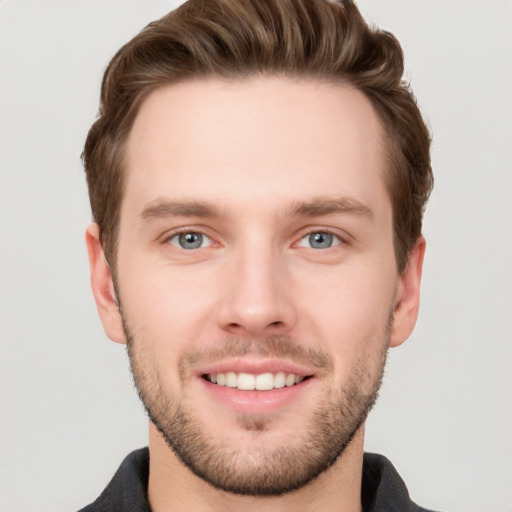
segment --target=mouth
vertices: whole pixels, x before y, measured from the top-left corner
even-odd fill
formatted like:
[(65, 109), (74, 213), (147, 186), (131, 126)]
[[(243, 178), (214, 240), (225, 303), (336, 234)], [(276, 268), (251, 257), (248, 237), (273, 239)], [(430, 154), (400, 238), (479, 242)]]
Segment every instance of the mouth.
[(292, 373), (278, 372), (273, 373), (271, 372), (257, 374), (229, 371), (227, 372), (210, 373), (202, 375), (205, 380), (217, 386), (223, 386), (244, 391), (269, 391), (294, 386), (310, 378), (312, 376), (304, 376)]
[(248, 415), (273, 413), (288, 410), (300, 410), (301, 405), (306, 398), (315, 395), (311, 395), (321, 382), (315, 368), (295, 361), (276, 358), (236, 357), (214, 362), (202, 368), (196, 373), (197, 381), (201, 385), (207, 397), (204, 407), (214, 407), (217, 413), (219, 405), (231, 411)]

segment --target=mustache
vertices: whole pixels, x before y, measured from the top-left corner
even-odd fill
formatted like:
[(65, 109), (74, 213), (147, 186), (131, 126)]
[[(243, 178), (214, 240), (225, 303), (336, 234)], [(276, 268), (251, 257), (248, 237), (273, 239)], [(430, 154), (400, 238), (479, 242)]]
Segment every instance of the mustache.
[(189, 369), (201, 364), (210, 363), (233, 357), (242, 357), (250, 355), (257, 355), (272, 358), (287, 359), (313, 367), (317, 370), (328, 371), (333, 370), (334, 364), (332, 357), (325, 350), (315, 347), (307, 346), (288, 335), (282, 334), (275, 334), (259, 338), (245, 338), (235, 337), (227, 339), (213, 347), (202, 347), (182, 356), (179, 362), (179, 372), (181, 376), (185, 376)]

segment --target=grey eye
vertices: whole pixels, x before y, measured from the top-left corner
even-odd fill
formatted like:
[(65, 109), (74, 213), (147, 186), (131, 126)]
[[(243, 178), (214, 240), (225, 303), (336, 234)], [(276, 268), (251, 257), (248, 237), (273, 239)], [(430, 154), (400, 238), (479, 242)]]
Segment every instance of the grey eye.
[(327, 249), (342, 244), (341, 240), (335, 235), (328, 232), (319, 231), (310, 233), (303, 238), (302, 238), (298, 245), (302, 247), (307, 247), (315, 249)]
[(200, 233), (192, 232), (184, 232), (176, 235), (169, 239), (169, 243), (174, 246), (183, 249), (187, 250), (191, 250), (200, 248), (205, 247), (209, 244), (209, 238)]
[(331, 247), (333, 243), (333, 235), (329, 233), (321, 232), (316, 233), (309, 234), (309, 242), (311, 247), (318, 249), (325, 249)]

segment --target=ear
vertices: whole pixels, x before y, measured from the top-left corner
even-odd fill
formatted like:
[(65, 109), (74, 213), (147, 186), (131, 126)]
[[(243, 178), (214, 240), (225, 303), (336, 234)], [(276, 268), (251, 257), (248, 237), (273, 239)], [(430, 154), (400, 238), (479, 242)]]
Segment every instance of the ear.
[(126, 340), (119, 308), (114, 287), (112, 276), (103, 251), (99, 237), (99, 226), (95, 223), (91, 223), (86, 230), (86, 242), (88, 253), (90, 268), (90, 277), (91, 285), (100, 318), (102, 322), (106, 335), (112, 340), (118, 343), (126, 343)]
[(410, 252), (405, 270), (401, 276), (397, 289), (395, 300), (395, 307), (393, 315), (394, 321), (390, 341), (390, 346), (395, 347), (400, 345), (409, 337), (413, 330), (416, 323), (419, 308), (421, 276), (426, 243), (424, 237), (419, 237), (414, 247)]

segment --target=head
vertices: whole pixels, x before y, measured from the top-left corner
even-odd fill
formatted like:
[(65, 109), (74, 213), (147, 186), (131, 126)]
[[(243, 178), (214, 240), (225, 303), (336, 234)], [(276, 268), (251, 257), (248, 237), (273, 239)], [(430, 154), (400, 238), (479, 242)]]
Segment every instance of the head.
[(377, 396), (388, 347), (402, 343), (410, 333), (416, 320), (424, 242), (421, 236), (422, 211), (431, 187), (428, 134), (411, 93), (401, 80), (403, 68), (400, 46), (390, 34), (369, 29), (352, 3), (289, 0), (259, 1), (193, 0), (149, 26), (118, 52), (108, 67), (103, 81), (100, 116), (89, 132), (84, 157), (95, 225), (87, 232), (93, 289), (105, 329), (111, 339), (127, 344), (136, 385), (154, 426), (176, 455), (198, 477), (221, 489), (240, 494), (277, 495), (302, 487), (330, 468), (356, 436)]

